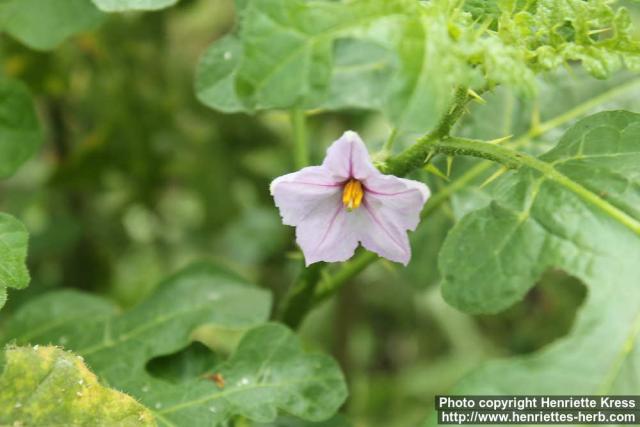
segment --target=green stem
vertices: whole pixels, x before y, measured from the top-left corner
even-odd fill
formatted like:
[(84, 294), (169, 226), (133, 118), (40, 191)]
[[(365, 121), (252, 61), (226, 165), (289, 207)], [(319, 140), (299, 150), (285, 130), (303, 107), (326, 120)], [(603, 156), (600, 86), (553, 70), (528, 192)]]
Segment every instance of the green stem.
[(288, 291), (282, 302), (281, 309), (277, 318), (292, 328), (297, 328), (314, 304), (316, 290), (320, 281), (321, 274), (324, 267), (324, 263), (316, 263), (306, 268), (303, 266), (302, 271), (293, 285)]
[[(601, 94), (582, 103), (558, 116), (530, 129), (527, 133), (507, 144), (513, 147), (522, 147), (532, 139), (569, 122), (585, 114), (594, 108), (640, 86), (640, 79), (635, 79), (629, 82)], [(324, 279), (318, 287), (316, 294), (317, 302), (321, 302), (336, 292), (346, 283), (379, 258), (373, 254), (366, 252), (358, 255), (350, 261), (342, 265), (340, 269), (332, 276)], [(454, 194), (490, 170), (494, 163), (486, 161), (477, 164), (460, 177), (443, 188), (431, 197), (423, 210), (421, 217), (425, 218), (438, 209)], [(634, 229), (636, 227), (630, 223)]]
[(290, 112), (293, 132), (294, 144), (294, 157), (296, 168), (300, 169), (304, 167), (308, 166), (310, 157), (309, 152), (306, 123), (306, 117), (303, 109), (295, 108)]
[(317, 304), (325, 300), (331, 296), (348, 281), (363, 271), (368, 266), (379, 258), (377, 254), (366, 251), (361, 251), (351, 260), (344, 263), (336, 274), (324, 278), (317, 286), (313, 303)]
[[(448, 113), (443, 116), (435, 130), (431, 133), (433, 137), (442, 137), (450, 134), (453, 127), (459, 120), (466, 110), (468, 102), (471, 98), (469, 94), (469, 89), (465, 86), (461, 86), (456, 90), (451, 108)], [(481, 94), (484, 91), (480, 91)]]
[(387, 160), (381, 170), (384, 173), (399, 176), (403, 176), (414, 170), (422, 167), (429, 154), (430, 150), (427, 142), (437, 140), (449, 134), (452, 128), (462, 115), (470, 98), (466, 87), (462, 87), (456, 90), (453, 103), (447, 114), (445, 114), (433, 132), (430, 133), (422, 139), (420, 143), (415, 144), (398, 155)]
[(530, 155), (518, 152), (502, 146), (475, 140), (448, 137), (428, 144), (433, 152), (450, 155), (467, 155), (486, 159), (498, 162), (511, 169), (518, 168), (524, 166), (537, 171), (544, 175), (546, 179), (553, 181), (564, 187), (575, 194), (586, 202), (601, 210), (640, 236), (640, 222), (600, 197), (580, 184), (572, 180), (560, 172), (551, 164)]
[[(308, 312), (314, 305), (334, 294), (347, 281), (362, 271), (369, 265), (378, 258), (375, 254), (363, 251), (350, 261), (344, 264), (339, 273), (319, 283), (322, 267), (313, 270), (308, 278), (306, 270), (302, 272), (300, 276), (284, 298), (278, 318), (290, 326), (297, 327)], [(452, 128), (465, 111), (466, 105), (470, 99), (467, 87), (460, 87), (456, 91), (452, 105), (440, 121), (434, 131), (423, 141), (406, 150), (398, 156), (387, 161), (382, 169), (383, 173), (388, 173), (400, 176), (405, 175), (409, 172), (422, 166), (430, 150), (428, 140), (434, 140), (449, 134)], [(298, 167), (306, 167), (306, 139), (303, 113), (296, 109), (291, 114), (297, 150), (296, 158)], [(385, 149), (390, 149), (397, 135), (395, 129), (385, 145)], [(313, 283), (313, 277), (319, 280)]]

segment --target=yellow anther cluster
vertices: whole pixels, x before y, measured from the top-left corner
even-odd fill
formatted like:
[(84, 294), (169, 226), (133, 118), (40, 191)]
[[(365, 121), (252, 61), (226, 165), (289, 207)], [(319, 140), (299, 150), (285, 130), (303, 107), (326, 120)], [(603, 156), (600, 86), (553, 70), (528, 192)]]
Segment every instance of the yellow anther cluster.
[(359, 207), (362, 201), (364, 195), (364, 191), (361, 182), (355, 179), (350, 179), (344, 186), (343, 194), (343, 198), (342, 198), (344, 206), (350, 211)]

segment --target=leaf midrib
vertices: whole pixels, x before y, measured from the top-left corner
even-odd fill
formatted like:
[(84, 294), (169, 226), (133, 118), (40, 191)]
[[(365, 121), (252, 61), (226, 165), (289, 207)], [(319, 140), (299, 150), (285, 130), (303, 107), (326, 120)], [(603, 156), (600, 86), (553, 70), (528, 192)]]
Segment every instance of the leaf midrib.
[(640, 236), (640, 221), (616, 206), (603, 199), (580, 183), (571, 179), (555, 168), (553, 164), (544, 161), (536, 157), (483, 141), (479, 141), (460, 138), (447, 138), (440, 140), (427, 142), (435, 153), (462, 155), (468, 155), (476, 157), (493, 159), (494, 161), (509, 162), (508, 166), (527, 167), (541, 173), (546, 180), (557, 183), (576, 195), (585, 202), (597, 208), (604, 213), (639, 236)]
[[(187, 313), (192, 314), (194, 318), (204, 315), (201, 311), (207, 312), (211, 311), (212, 304), (210, 300), (206, 302), (198, 305), (190, 306), (169, 313), (161, 316), (157, 316), (147, 322), (142, 324), (137, 327), (117, 336), (117, 337), (108, 339), (104, 338), (98, 343), (77, 351), (80, 355), (87, 356), (94, 354), (100, 351), (120, 345), (136, 337), (150, 329), (167, 322)], [(120, 317), (116, 315), (108, 319), (112, 320), (116, 318), (123, 319), (127, 317)], [(235, 292), (230, 292), (227, 296), (233, 296)], [(104, 327), (108, 325), (106, 321)], [(105, 337), (104, 332), (102, 337)]]
[(227, 396), (243, 392), (264, 388), (279, 388), (312, 382), (330, 380), (334, 380), (335, 378), (328, 376), (311, 376), (289, 381), (283, 381), (275, 383), (257, 383), (247, 387), (239, 388), (216, 393), (172, 406), (157, 412), (163, 414), (173, 413), (187, 408), (207, 402), (214, 401)]
[[(330, 38), (344, 31), (362, 26), (379, 19), (398, 16), (403, 17), (406, 16), (397, 12), (392, 14), (374, 14), (362, 19), (356, 21), (352, 21), (347, 24), (339, 25), (332, 27), (326, 31), (311, 35), (302, 40), (301, 44), (287, 55), (266, 73), (263, 75), (262, 79), (258, 80), (254, 86), (254, 92), (261, 90), (272, 77), (299, 54), (307, 49), (313, 48), (313, 45), (324, 38)], [(270, 19), (270, 21), (275, 22), (278, 26), (283, 27), (282, 24)], [(296, 30), (286, 26), (285, 28), (290, 31)]]

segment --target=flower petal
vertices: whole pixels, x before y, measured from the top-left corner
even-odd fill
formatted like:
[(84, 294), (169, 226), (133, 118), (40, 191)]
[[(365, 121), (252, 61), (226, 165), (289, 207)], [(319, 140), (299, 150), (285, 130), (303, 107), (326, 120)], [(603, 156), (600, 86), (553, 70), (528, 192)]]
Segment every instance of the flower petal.
[(364, 247), (388, 259), (407, 265), (411, 256), (411, 252), (407, 234), (407, 230), (415, 230), (420, 220), (420, 213), (430, 194), (428, 187), (422, 183), (393, 176), (380, 174), (371, 177), (363, 183), (366, 185), (365, 196), (362, 207), (366, 213), (365, 219), (369, 223), (361, 227), (359, 237)]
[(331, 178), (331, 174), (322, 166), (314, 166), (305, 168), (299, 171), (276, 178), (271, 184), (271, 193), (279, 210), (284, 224), (293, 226), (297, 225), (313, 212), (326, 203), (330, 203), (336, 195), (340, 196), (342, 192), (342, 185)]
[(305, 257), (306, 266), (320, 261), (333, 262), (345, 261), (353, 256), (354, 252), (358, 245), (357, 230), (353, 223), (353, 217), (343, 206), (340, 193), (331, 197), (331, 202), (318, 204), (315, 210), (308, 215), (298, 225), (296, 229), (297, 242), (302, 249)]
[(370, 160), (369, 154), (365, 145), (357, 133), (351, 131), (347, 131), (329, 147), (323, 165), (326, 168), (332, 173), (334, 179), (343, 182), (351, 178), (361, 180), (365, 179), (373, 174), (379, 173)]

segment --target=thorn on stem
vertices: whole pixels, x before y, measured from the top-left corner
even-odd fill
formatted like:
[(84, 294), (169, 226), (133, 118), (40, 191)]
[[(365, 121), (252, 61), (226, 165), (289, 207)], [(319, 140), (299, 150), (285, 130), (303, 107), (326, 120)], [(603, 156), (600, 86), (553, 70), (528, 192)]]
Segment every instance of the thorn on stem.
[(432, 164), (428, 164), (422, 169), (427, 172), (432, 174), (446, 181), (449, 181), (449, 177), (434, 165)]
[(485, 187), (494, 181), (506, 172), (508, 171), (508, 168), (507, 168), (503, 166), (500, 168), (493, 174), (482, 183), (479, 188), (481, 189)]
[(471, 96), (475, 100), (481, 104), (485, 104), (487, 103), (485, 99), (481, 97), (478, 93), (473, 90), (474, 89), (469, 88), (468, 91), (469, 96)]
[(508, 141), (513, 137), (513, 135), (509, 135), (503, 137), (488, 141), (487, 142), (487, 143), (494, 144), (498, 145)]

